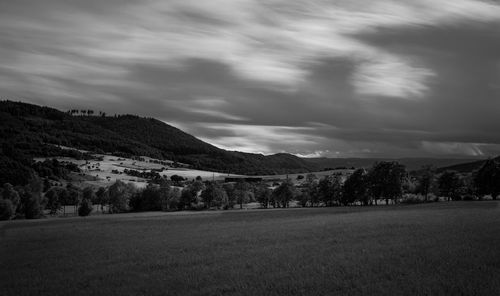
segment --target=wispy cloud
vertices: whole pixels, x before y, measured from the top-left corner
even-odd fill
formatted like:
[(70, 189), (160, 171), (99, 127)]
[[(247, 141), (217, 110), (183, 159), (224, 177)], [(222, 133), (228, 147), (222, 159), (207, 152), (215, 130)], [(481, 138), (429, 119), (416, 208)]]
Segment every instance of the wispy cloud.
[[(177, 122), (194, 134), (222, 147), (267, 153), (286, 151), (302, 155), (361, 156), (380, 154), (393, 155), (440, 155), (451, 154), (478, 155), (500, 152), (494, 146), (500, 142), (496, 125), (500, 104), (495, 98), (500, 97), (500, 40), (500, 5), (494, 2), (474, 0), (336, 1), (315, 0), (305, 2), (236, 0), (197, 1), (191, 0), (105, 1), (17, 0), (0, 3), (0, 95), (63, 108), (91, 107), (112, 113), (129, 112), (158, 117), (168, 122)], [(485, 143), (476, 151), (468, 144), (445, 144), (441, 143)], [(207, 128), (198, 128), (200, 121)]]

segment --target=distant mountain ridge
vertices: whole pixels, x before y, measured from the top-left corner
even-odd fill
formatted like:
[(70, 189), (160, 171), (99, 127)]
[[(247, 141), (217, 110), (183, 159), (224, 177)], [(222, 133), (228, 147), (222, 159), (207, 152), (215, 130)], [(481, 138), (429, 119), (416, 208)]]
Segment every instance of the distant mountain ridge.
[[(365, 168), (371, 167), (375, 162), (386, 161), (397, 161), (405, 166), (409, 171), (418, 170), (427, 165), (431, 165), (437, 168), (459, 165), (466, 163), (478, 161), (477, 159), (457, 158), (311, 158), (307, 161), (321, 167), (326, 168), (346, 167)], [(479, 160), (481, 163), (483, 160)]]

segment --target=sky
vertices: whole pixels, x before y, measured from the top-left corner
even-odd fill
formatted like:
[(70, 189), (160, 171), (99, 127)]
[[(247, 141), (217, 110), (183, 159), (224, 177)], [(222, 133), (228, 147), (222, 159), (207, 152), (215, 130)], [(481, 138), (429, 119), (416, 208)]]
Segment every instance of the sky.
[(0, 98), (51, 106), (63, 110), (82, 108), (104, 111), (110, 114), (135, 114), (160, 119), (220, 148), (266, 154), (286, 152), (305, 157), (487, 157), (500, 155), (500, 1), (458, 0), (400, 0), (396, 1), (322, 0), (299, 1), (281, 0), (254, 1), (250, 0), (136, 0), (15, 0), (0, 0)]

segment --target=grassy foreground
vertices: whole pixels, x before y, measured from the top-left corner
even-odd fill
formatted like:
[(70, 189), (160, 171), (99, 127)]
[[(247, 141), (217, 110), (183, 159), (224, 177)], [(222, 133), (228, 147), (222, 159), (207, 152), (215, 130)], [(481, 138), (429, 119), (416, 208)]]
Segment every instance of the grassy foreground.
[(192, 214), (114, 215), (84, 218), (63, 218), (40, 221), (9, 221), (0, 223), (0, 295), (293, 295), (500, 295), (500, 209), (495, 201), (480, 202), (460, 202), (407, 206), (332, 208), (213, 212)]

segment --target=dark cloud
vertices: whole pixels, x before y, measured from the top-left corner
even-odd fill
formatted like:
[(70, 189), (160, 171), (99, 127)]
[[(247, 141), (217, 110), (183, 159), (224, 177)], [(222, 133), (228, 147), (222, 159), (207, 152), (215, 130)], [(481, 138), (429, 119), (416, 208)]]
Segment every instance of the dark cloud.
[(424, 156), (480, 156), (500, 154), (500, 139), (496, 122), (500, 107), (500, 7), (489, 2), (462, 0), (437, 2), (428, 0), (395, 2), (382, 0), (368, 4), (364, 1), (339, 2), (335, 5), (321, 0), (305, 5), (298, 3), (260, 3), (256, 1), (218, 1), (209, 4), (197, 1), (106, 1), (21, 0), (0, 2), (0, 96), (61, 108), (92, 108), (110, 113), (131, 113), (159, 118), (221, 147), (263, 153), (287, 152), (313, 156), (379, 157)]

